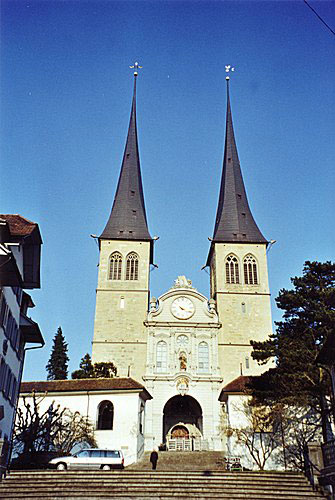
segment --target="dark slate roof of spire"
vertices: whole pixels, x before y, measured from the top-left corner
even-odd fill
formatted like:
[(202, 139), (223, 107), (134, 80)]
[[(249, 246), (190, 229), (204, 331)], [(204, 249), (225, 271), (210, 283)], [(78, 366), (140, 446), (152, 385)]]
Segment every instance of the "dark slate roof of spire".
[(152, 239), (148, 230), (142, 184), (137, 136), (136, 115), (136, 80), (137, 74), (134, 77), (134, 88), (129, 128), (118, 184), (111, 213), (105, 228), (100, 236), (100, 239), (113, 239), (132, 240), (151, 241)]
[(252, 215), (248, 202), (241, 171), (237, 149), (234, 134), (229, 93), (229, 81), (227, 78), (227, 105), (226, 128), (225, 147), (219, 200), (213, 237), (213, 242), (233, 242), (256, 243), (268, 243), (260, 231)]

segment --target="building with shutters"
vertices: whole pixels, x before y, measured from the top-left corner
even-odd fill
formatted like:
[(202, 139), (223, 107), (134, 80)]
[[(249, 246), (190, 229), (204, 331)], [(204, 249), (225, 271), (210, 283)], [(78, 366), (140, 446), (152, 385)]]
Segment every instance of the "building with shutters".
[(20, 215), (6, 215), (0, 215), (0, 437), (1, 469), (5, 468), (7, 463), (17, 403), (25, 356), (30, 344), (35, 348), (44, 346), (44, 341), (37, 323), (28, 316), (28, 309), (35, 307), (32, 298), (25, 290), (40, 288), (40, 257), (42, 241), (38, 225), (26, 219)]

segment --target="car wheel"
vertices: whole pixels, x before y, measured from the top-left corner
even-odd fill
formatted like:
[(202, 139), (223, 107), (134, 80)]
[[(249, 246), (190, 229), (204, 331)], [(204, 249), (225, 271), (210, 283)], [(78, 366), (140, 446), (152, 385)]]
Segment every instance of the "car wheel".
[(63, 471), (67, 469), (67, 468), (66, 464), (61, 462), (62, 463), (58, 463), (56, 469), (57, 467), (57, 470)]
[(102, 470), (111, 470), (111, 469), (110, 465), (104, 465), (100, 468), (102, 468)]

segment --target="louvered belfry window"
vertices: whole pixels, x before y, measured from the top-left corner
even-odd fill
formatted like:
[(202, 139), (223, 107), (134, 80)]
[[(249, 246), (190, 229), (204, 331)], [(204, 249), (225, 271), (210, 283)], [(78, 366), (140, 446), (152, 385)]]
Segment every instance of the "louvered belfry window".
[(226, 259), (225, 269), (226, 271), (226, 283), (229, 284), (239, 284), (239, 268), (238, 259), (233, 255), (229, 255)]
[(118, 252), (114, 252), (110, 257), (109, 278), (111, 280), (121, 280), (122, 270), (122, 255)]
[(138, 256), (135, 252), (131, 252), (133, 253), (128, 254), (126, 264), (126, 280), (138, 280), (138, 265), (139, 261)]
[(250, 254), (245, 257), (243, 262), (244, 268), (244, 278), (245, 284), (252, 285), (257, 285), (258, 283), (258, 276), (256, 259), (251, 255)]

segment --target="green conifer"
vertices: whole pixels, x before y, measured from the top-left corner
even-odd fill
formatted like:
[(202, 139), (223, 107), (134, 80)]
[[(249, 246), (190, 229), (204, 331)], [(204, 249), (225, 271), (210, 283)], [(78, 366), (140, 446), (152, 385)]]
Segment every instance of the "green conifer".
[(53, 345), (51, 353), (46, 369), (48, 373), (47, 380), (66, 380), (68, 373), (68, 363), (69, 359), (67, 355), (68, 345), (65, 340), (61, 327), (59, 327), (55, 336), (53, 340)]

